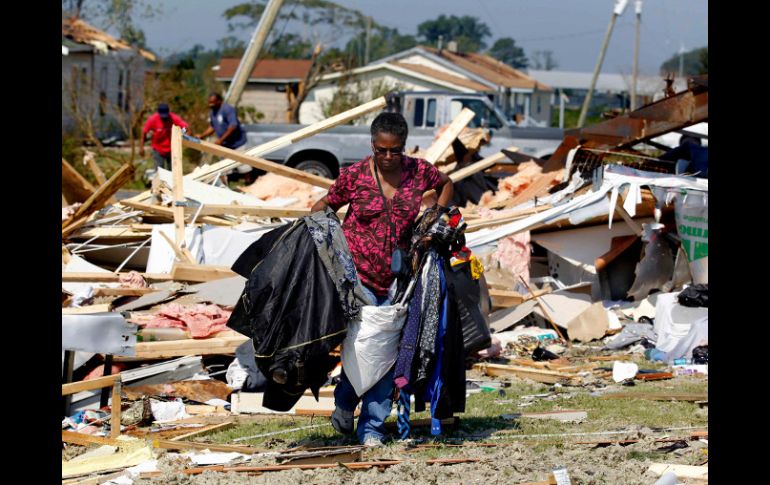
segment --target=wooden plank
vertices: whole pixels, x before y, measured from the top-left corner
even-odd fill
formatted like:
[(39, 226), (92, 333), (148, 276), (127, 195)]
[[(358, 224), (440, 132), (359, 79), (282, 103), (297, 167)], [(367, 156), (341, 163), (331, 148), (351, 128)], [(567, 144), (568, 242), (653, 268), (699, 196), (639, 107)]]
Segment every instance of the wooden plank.
[(75, 478), (62, 480), (62, 485), (101, 485), (107, 483), (116, 478), (126, 475), (126, 470), (121, 468), (112, 473), (104, 474), (100, 471), (98, 476), (86, 478)]
[(240, 152), (208, 142), (187, 136), (183, 137), (183, 145), (200, 151), (235, 160), (236, 162), (241, 163), (285, 177), (327, 189), (335, 182), (333, 180), (322, 177), (254, 156), (250, 156)]
[(121, 379), (116, 379), (112, 387), (111, 414), (111, 422), (110, 420), (111, 429), (110, 438), (116, 438), (120, 435), (121, 427), (120, 423), (121, 421)]
[[(257, 157), (271, 152), (339, 125), (344, 124), (361, 116), (383, 108), (387, 105), (385, 98), (381, 97), (374, 100), (339, 114), (300, 129), (271, 141), (247, 150), (244, 155)], [(192, 174), (194, 180), (200, 180), (205, 179), (219, 172), (235, 168), (240, 162), (225, 159), (218, 162), (209, 167), (196, 172)]]
[(542, 301), (532, 286), (519, 275), (520, 280), (528, 289), (530, 293), (540, 307), (545, 317), (549, 321), (556, 332), (560, 339), (566, 342), (567, 347), (571, 347), (571, 343), (570, 340), (565, 339), (563, 335), (557, 325), (555, 321), (548, 311), (546, 305)]
[(90, 227), (79, 232), (76, 237), (78, 239), (88, 239), (97, 238), (97, 240), (104, 239), (137, 240), (144, 240), (150, 235), (148, 231), (139, 231), (127, 226), (122, 227)]
[(496, 215), (492, 217), (483, 219), (478, 219), (468, 222), (468, 226), (465, 232), (473, 232), (485, 228), (501, 225), (521, 219), (533, 214), (553, 208), (550, 204), (545, 204), (530, 208)]
[(70, 383), (62, 384), (62, 396), (73, 394), (79, 392), (113, 386), (114, 383), (120, 380), (120, 374), (115, 374), (98, 378)]
[[(627, 211), (623, 208), (624, 200), (622, 195), (618, 193), (618, 199), (615, 208), (615, 212), (620, 215), (632, 230), (637, 236), (642, 236), (643, 230), (641, 224), (634, 220)], [(608, 194), (608, 197), (611, 197), (611, 194)]]
[(230, 428), (236, 424), (231, 420), (220, 423), (202, 427), (190, 432), (180, 435), (171, 438), (171, 441), (181, 441), (187, 438), (195, 437), (196, 436), (207, 433)]
[(605, 394), (600, 398), (605, 399), (640, 399), (666, 401), (693, 401), (691, 402), (706, 400), (708, 399), (708, 393), (641, 393), (619, 392)]
[[(173, 220), (174, 214), (173, 209), (154, 204), (147, 204), (126, 199), (119, 202), (123, 205), (144, 211), (150, 213), (161, 215)], [(237, 224), (237, 222), (229, 221), (210, 216), (204, 216), (198, 218), (199, 221), (211, 224), (220, 225), (227, 225), (231, 226)]]
[[(506, 154), (499, 152), (456, 171), (449, 175), (450, 179), (455, 183), (473, 175), (478, 172), (482, 171), (506, 159)], [(507, 150), (515, 152), (520, 148), (513, 146), (507, 148)]]
[(361, 446), (360, 448), (353, 450), (349, 449), (314, 451), (309, 451), (304, 453), (300, 452), (294, 456), (277, 456), (276, 459), (281, 460), (281, 464), (323, 464), (343, 462), (360, 462), (363, 458), (363, 450)]
[(98, 304), (79, 307), (72, 307), (62, 308), (62, 315), (83, 314), (89, 314), (106, 312), (110, 312), (112, 308), (111, 303), (106, 303), (102, 304)]
[(84, 216), (79, 219), (69, 223), (67, 227), (62, 230), (62, 239), (66, 239), (73, 233), (76, 231), (88, 221), (88, 217)]
[(248, 446), (230, 445), (224, 445), (208, 443), (203, 443), (182, 441), (160, 440), (153, 440), (151, 445), (155, 448), (159, 448), (173, 450), (203, 450), (207, 449), (213, 452), (236, 452), (251, 455), (259, 452), (263, 450)]
[[(245, 154), (249, 156), (260, 156), (324, 131), (336, 126), (344, 124), (365, 114), (384, 108), (387, 104), (384, 96), (339, 114), (305, 127), (266, 143), (247, 150)], [(209, 179), (218, 173), (237, 167), (241, 162), (225, 159), (205, 168), (194, 171), (190, 176), (194, 180), (198, 181)], [(151, 195), (151, 191), (146, 191), (131, 198), (130, 202), (140, 202), (146, 199)]]
[[(493, 288), (488, 288), (489, 295), (495, 300), (505, 305), (500, 306), (513, 306), (529, 300), (533, 298), (533, 295), (522, 295), (517, 292), (509, 290), (504, 290)], [(551, 293), (551, 287), (535, 291), (535, 296), (540, 296)]]
[(508, 208), (515, 207), (520, 204), (528, 201), (541, 194), (545, 193), (554, 181), (559, 181), (561, 176), (559, 170), (554, 170), (556, 171), (543, 173), (539, 176), (526, 188), (512, 199), (505, 203), (504, 207)]
[(434, 165), (473, 118), (476, 114), (468, 108), (464, 108), (453, 120), (440, 136), (427, 150), (423, 159)]
[(478, 369), (487, 375), (497, 377), (514, 376), (524, 378), (528, 378), (539, 382), (551, 384), (559, 383), (580, 384), (582, 380), (579, 375), (553, 371), (536, 369), (519, 366), (512, 366), (496, 364), (480, 363), (482, 364), (475, 364), (474, 368)]
[[(507, 157), (501, 152), (499, 152), (475, 163), (453, 173), (448, 176), (455, 183), (497, 163)], [(432, 189), (424, 193), (423, 200), (428, 199), (436, 194), (436, 190)], [(515, 146), (510, 148), (518, 150)]]
[[(173, 183), (172, 187), (173, 195), (173, 213), (175, 229), (175, 244), (177, 248), (182, 248), (185, 244), (184, 205), (185, 201), (183, 181), (183, 157), (182, 136), (181, 127), (173, 124), (171, 138), (171, 158)], [(179, 261), (185, 261), (184, 255)]]
[[(63, 282), (99, 282), (104, 283), (119, 282), (119, 276), (129, 274), (124, 272), (120, 273), (83, 272), (63, 272), (61, 278)], [(142, 275), (145, 280), (152, 281), (168, 281), (173, 279), (170, 274), (154, 273), (143, 273)]]
[(625, 236), (613, 237), (611, 243), (610, 250), (594, 260), (594, 265), (597, 272), (602, 271), (615, 259), (637, 241), (638, 236), (634, 235)]
[(249, 338), (241, 335), (236, 337), (214, 337), (206, 339), (189, 339), (173, 341), (139, 342), (135, 345), (135, 358), (140, 359), (155, 359), (186, 356), (189, 355), (225, 355), (234, 354), (236, 348)]
[(118, 446), (121, 442), (115, 439), (98, 436), (89, 435), (72, 431), (62, 430), (62, 441), (64, 442), (87, 446), (93, 444), (103, 445)]
[(489, 288), (488, 290), (490, 298), (491, 298), (493, 307), (503, 308), (507, 308), (521, 304), (525, 300), (524, 296), (514, 291), (494, 289), (495, 288)]
[[(95, 160), (95, 154), (90, 151), (86, 151), (84, 157), (84, 161), (89, 167), (96, 180), (100, 186), (106, 183), (107, 179), (104, 173), (98, 165)], [(112, 204), (117, 203), (117, 199), (113, 196), (108, 199), (108, 203)]]
[(100, 186), (106, 183), (107, 179), (101, 169), (95, 161), (95, 154), (87, 149), (83, 158), (85, 163), (89, 166), (89, 168)]
[(232, 204), (205, 204), (200, 210), (200, 215), (210, 215), (214, 216), (219, 215), (244, 215), (260, 217), (281, 218), (297, 218), (309, 215), (310, 209), (290, 209), (273, 207), (259, 206), (247, 206)]
[(232, 277), (237, 275), (229, 267), (225, 266), (206, 265), (185, 263), (175, 263), (172, 268), (171, 275), (174, 280), (178, 281), (205, 282), (219, 279)]
[(95, 193), (79, 207), (73, 216), (62, 223), (62, 229), (64, 229), (73, 222), (81, 218), (89, 215), (104, 206), (110, 197), (112, 197), (122, 186), (132, 178), (135, 170), (133, 164), (129, 162), (121, 167), (106, 183), (99, 187)]
[(669, 372), (660, 372), (658, 373), (650, 373), (646, 374), (642, 373), (638, 373), (635, 377), (636, 380), (652, 381), (672, 379), (675, 376)]
[(155, 288), (94, 288), (94, 296), (97, 297), (122, 296), (141, 296), (150, 293), (161, 291)]
[(624, 355), (620, 355), (598, 356), (588, 357), (587, 360), (590, 361), (603, 361), (626, 360), (632, 360), (632, 355), (628, 354)]
[[(160, 234), (164, 240), (168, 243), (175, 255), (178, 261), (184, 263), (192, 264), (196, 264), (196, 261), (189, 256), (189, 250), (188, 253), (183, 252), (183, 248), (181, 248), (170, 239), (164, 232), (160, 231)], [(184, 231), (184, 227), (182, 224), (182, 231)]]
[(67, 200), (69, 204), (77, 202), (85, 202), (96, 192), (96, 188), (81, 175), (75, 168), (62, 158), (62, 194)]

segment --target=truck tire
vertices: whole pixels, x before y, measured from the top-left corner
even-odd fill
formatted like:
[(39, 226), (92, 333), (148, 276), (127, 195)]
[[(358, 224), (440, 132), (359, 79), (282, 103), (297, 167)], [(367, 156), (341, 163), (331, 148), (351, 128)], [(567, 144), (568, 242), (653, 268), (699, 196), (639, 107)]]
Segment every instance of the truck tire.
[(335, 176), (331, 168), (321, 161), (309, 159), (300, 162), (293, 167), (297, 169), (308, 172), (312, 174), (334, 180)]

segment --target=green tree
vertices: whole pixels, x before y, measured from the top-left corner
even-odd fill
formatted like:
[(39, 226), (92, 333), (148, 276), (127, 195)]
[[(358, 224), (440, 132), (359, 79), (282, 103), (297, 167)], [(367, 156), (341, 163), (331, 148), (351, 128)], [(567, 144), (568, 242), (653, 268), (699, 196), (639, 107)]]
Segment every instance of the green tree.
[(454, 15), (448, 17), (442, 14), (436, 19), (423, 22), (418, 25), (417, 35), (420, 40), (432, 45), (437, 45), (439, 36), (442, 36), (445, 44), (450, 41), (456, 41), (460, 50), (464, 52), (476, 52), (487, 47), (484, 39), (491, 36), (490, 28), (476, 17), (466, 16), (458, 17)]
[(699, 74), (708, 74), (708, 47), (706, 47), (701, 50), (700, 55), (700, 65)]
[[(703, 47), (691, 50), (682, 54), (683, 71), (683, 75), (688, 76), (703, 74), (707, 74), (708, 66), (708, 47)], [(676, 53), (661, 64), (660, 72), (663, 76), (668, 73), (674, 73), (678, 76), (680, 61), (680, 54)]]
[[(401, 51), (406, 50), (417, 45), (415, 37), (411, 35), (403, 35), (398, 32), (398, 29), (385, 27), (377, 25), (371, 29), (369, 43), (369, 60), (373, 61)], [(351, 65), (358, 66), (365, 64), (366, 34), (365, 29), (350, 39), (346, 45), (344, 50), (352, 61)]]
[(533, 69), (544, 70), (548, 71), (556, 68), (559, 65), (553, 57), (553, 52), (549, 50), (538, 50), (534, 51), (531, 59), (531, 66)]
[[(277, 21), (283, 22), (271, 32), (261, 57), (270, 58), (299, 58), (310, 59), (315, 41), (325, 44), (334, 44), (341, 38), (350, 38), (343, 48), (326, 48), (318, 61), (323, 65), (330, 63), (340, 65), (346, 69), (363, 65), (365, 59), (367, 27), (369, 31), (369, 59), (374, 60), (414, 46), (416, 42), (414, 36), (400, 34), (397, 29), (391, 28), (378, 24), (358, 10), (342, 6), (334, 2), (323, 0), (291, 0), (286, 2), (279, 12)], [(251, 33), (258, 23), (266, 5), (266, 0), (258, 0), (240, 4), (226, 10), (223, 15), (228, 21), (229, 32), (245, 31)], [(293, 21), (309, 26), (322, 26), (326, 30), (324, 38), (309, 40), (295, 33), (286, 32), (288, 24)]]
[(522, 48), (516, 45), (515, 40), (509, 37), (505, 37), (497, 40), (488, 52), (489, 55), (517, 69), (522, 69), (528, 67), (528, 60)]

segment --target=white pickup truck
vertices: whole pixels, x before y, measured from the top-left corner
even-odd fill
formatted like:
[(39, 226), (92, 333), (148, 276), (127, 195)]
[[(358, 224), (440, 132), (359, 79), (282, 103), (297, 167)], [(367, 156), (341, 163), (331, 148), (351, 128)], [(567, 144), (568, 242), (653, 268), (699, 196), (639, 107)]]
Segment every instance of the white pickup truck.
[[(417, 146), (424, 149), (431, 145), (439, 127), (450, 123), (463, 108), (468, 108), (477, 113), (468, 126), (472, 128), (484, 127), (491, 131), (491, 143), (481, 148), (480, 156), (487, 156), (513, 145), (519, 147), (521, 153), (545, 159), (553, 153), (563, 139), (563, 130), (554, 128), (520, 127), (508, 120), (493, 105), (485, 95), (430, 91), (392, 93), (388, 95), (388, 110), (401, 112), (409, 123), (408, 149)], [(370, 153), (370, 131), (368, 126), (339, 126), (267, 154), (264, 158), (329, 178), (336, 178), (341, 168), (360, 160)], [(298, 125), (286, 124), (243, 124), (248, 140), (246, 147), (256, 146), (299, 129)]]

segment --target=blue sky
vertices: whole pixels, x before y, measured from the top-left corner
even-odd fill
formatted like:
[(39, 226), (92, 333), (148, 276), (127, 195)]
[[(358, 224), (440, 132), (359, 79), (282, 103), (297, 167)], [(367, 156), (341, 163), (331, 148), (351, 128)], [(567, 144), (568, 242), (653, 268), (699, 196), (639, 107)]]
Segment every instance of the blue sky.
[[(398, 28), (401, 33), (415, 34), (417, 25), (440, 15), (476, 16), (489, 26), (493, 36), (486, 42), (491, 45), (497, 37), (513, 37), (529, 56), (536, 50), (552, 50), (559, 69), (589, 72), (593, 70), (611, 14), (615, 0), (337, 0), (339, 4), (359, 9), (380, 24)], [(708, 45), (708, 0), (644, 0), (643, 4), (640, 49), (640, 72), (654, 74), (664, 60), (679, 51), (681, 45), (687, 50)], [(189, 48), (196, 44), (214, 48), (217, 40), (229, 34), (222, 13), (229, 7), (243, 2), (227, 0), (157, 0), (164, 10), (162, 16), (139, 22), (146, 34), (149, 47), (162, 55)], [(630, 0), (624, 14), (617, 20), (603, 66), (603, 71), (629, 73), (631, 69), (634, 44), (634, 0)], [(250, 32), (240, 32), (238, 36), (247, 39)], [(273, 28), (282, 28), (282, 22), (278, 20)], [(303, 27), (291, 26), (299, 34)]]

